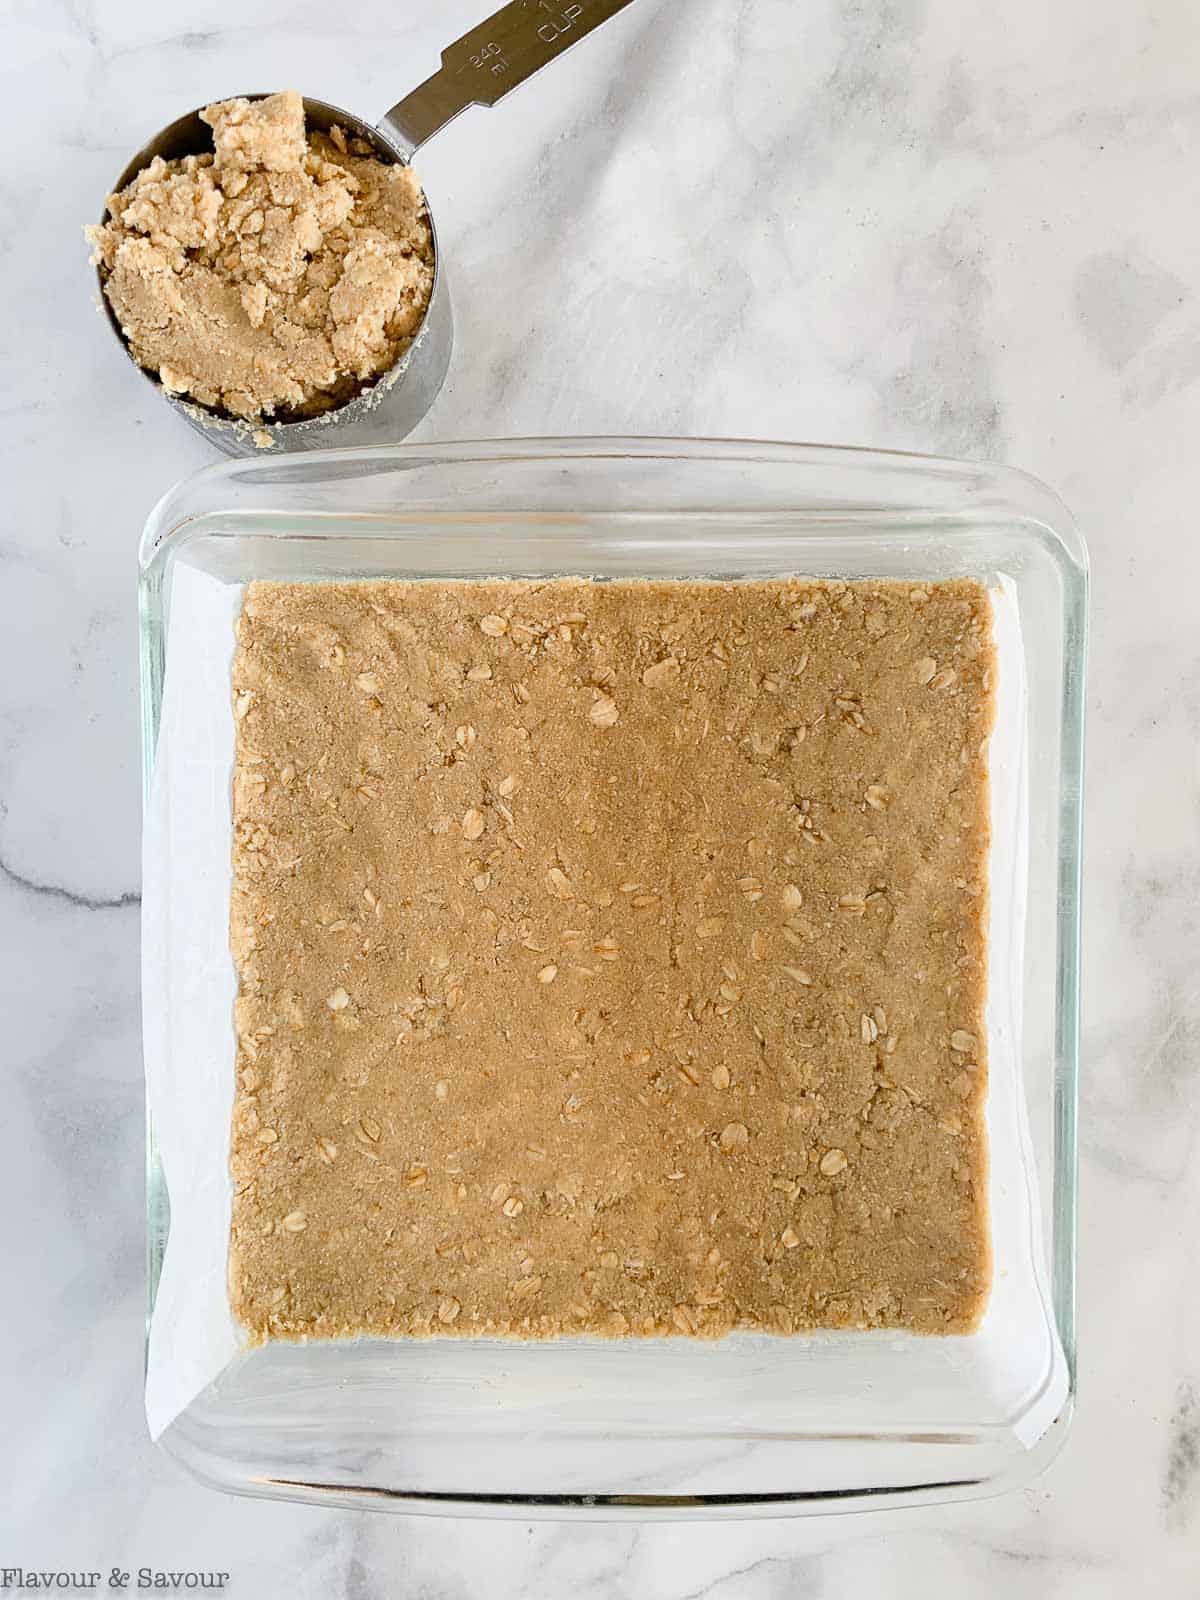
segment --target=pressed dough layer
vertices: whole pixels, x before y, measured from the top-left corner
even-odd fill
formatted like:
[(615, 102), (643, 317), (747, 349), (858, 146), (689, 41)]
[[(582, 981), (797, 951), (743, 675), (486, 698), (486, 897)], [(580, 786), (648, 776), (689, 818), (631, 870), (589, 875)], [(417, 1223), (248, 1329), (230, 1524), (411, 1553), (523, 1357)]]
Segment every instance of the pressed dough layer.
[(230, 1290), (234, 1314), (253, 1335), (567, 1333), (720, 1335), (733, 1328), (892, 1327), (955, 1333), (977, 1324), (990, 1281), (984, 1128), (988, 812), (986, 754), (993, 713), (990, 601), (977, 583), (548, 581), (251, 584), (240, 616), (233, 682), (237, 735), (232, 943), (240, 977)]
[(420, 327), (433, 287), (433, 245), (422, 190), (410, 168), (377, 160), (368, 146), (338, 130), (306, 137), (303, 101), (293, 90), (256, 101), (234, 99), (208, 107), (200, 115), (213, 129), (214, 153), (167, 162), (157, 157), (107, 203), (109, 220), (86, 231), (102, 273), (105, 293), (138, 362), (155, 373), (168, 390), (243, 419), (312, 416), (341, 403), (395, 363)]

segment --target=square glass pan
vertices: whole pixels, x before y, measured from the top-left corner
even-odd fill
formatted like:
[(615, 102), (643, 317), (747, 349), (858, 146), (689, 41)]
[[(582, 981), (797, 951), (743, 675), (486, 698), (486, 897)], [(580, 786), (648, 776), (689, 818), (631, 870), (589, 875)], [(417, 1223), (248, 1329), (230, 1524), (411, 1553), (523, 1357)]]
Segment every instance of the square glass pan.
[[(528, 576), (981, 578), (1004, 592), (1017, 623), (1006, 671), (1025, 678), (1010, 787), (1022, 800), (993, 838), (992, 877), (1010, 883), (1006, 922), (993, 922), (989, 1026), (994, 1060), (988, 1110), (1008, 1108), (1015, 1156), (1005, 1169), (992, 1134), (996, 1288), (978, 1333), (941, 1339), (876, 1332), (624, 1342), (360, 1341), (275, 1344), (234, 1354), (161, 1430), (162, 1445), (202, 1480), (234, 1492), (412, 1511), (558, 1517), (702, 1517), (794, 1514), (969, 1497), (1016, 1486), (1038, 1472), (1062, 1442), (1073, 1406), (1080, 792), (1087, 556), (1065, 508), (1041, 483), (1009, 470), (890, 453), (730, 441), (582, 439), (401, 446), (221, 465), (189, 478), (166, 496), (148, 519), (140, 554), (145, 785), (148, 818), (155, 787), (197, 781), (158, 752), (165, 679), (193, 580), (228, 588), (226, 618), (250, 579)], [(189, 889), (160, 865), (177, 848), (168, 824), (146, 866), (144, 984), (158, 1021), (146, 1057), (169, 1067), (184, 1046), (188, 1009), (208, 980), (188, 971)], [(149, 1368), (171, 1365), (171, 1339), (155, 1340), (156, 1300), (189, 1189), (173, 1193), (154, 1129), (166, 1106), (148, 1100)], [(224, 836), (198, 868), (227, 894), (230, 840)], [(231, 719), (227, 674), (211, 674), (205, 690)], [(198, 1002), (228, 1009), (231, 969)], [(232, 638), (212, 644), (228, 660)]]

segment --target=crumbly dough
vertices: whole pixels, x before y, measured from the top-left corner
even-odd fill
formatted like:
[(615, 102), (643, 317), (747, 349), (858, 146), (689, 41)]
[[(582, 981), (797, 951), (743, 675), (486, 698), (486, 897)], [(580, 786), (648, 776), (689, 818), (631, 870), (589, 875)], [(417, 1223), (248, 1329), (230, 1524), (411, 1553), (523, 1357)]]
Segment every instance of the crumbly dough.
[(961, 1333), (977, 1325), (990, 1281), (984, 1126), (988, 812), (986, 754), (993, 713), (990, 600), (977, 583), (553, 581), (253, 583), (244, 598), (233, 676), (237, 737), (232, 944), (240, 976), (229, 1294), (236, 1317), (253, 1336), (661, 1334), (878, 1326)]
[(253, 102), (238, 98), (210, 106), (200, 114), (213, 128), (214, 154), (151, 162), (123, 191), (108, 198), (109, 221), (86, 230), (102, 273), (104, 289), (137, 361), (158, 375), (166, 389), (233, 416), (251, 420), (312, 416), (344, 402), (397, 361), (419, 328), (433, 288), (433, 243), (421, 188), (410, 167), (380, 162), (363, 141), (349, 141), (340, 129), (306, 137), (303, 101), (293, 90)]

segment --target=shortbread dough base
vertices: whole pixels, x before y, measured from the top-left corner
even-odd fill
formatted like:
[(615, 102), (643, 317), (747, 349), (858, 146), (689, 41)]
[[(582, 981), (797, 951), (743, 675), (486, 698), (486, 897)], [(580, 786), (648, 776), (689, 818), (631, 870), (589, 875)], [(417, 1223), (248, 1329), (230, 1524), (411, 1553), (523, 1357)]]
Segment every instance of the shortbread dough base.
[(978, 583), (562, 581), (251, 584), (243, 606), (233, 680), (237, 732), (232, 940), (240, 978), (230, 1291), (233, 1313), (252, 1336), (678, 1334), (881, 1327), (951, 1334), (977, 1326), (991, 1279), (984, 1128), (989, 735), (995, 707), (990, 600)]

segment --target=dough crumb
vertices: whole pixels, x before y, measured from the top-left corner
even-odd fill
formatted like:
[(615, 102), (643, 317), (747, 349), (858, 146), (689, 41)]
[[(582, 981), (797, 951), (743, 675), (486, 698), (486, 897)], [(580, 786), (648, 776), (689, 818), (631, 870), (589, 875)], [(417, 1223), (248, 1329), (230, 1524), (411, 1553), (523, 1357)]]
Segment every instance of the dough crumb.
[(306, 135), (303, 100), (293, 89), (254, 102), (239, 98), (208, 106), (200, 115), (213, 128), (214, 152), (167, 161), (157, 157), (107, 203), (108, 221), (85, 229), (108, 299), (136, 359), (170, 391), (237, 418), (291, 420), (319, 414), (346, 402), (397, 362), (421, 326), (433, 286), (434, 248), (423, 193), (409, 166), (383, 162), (339, 128)]

